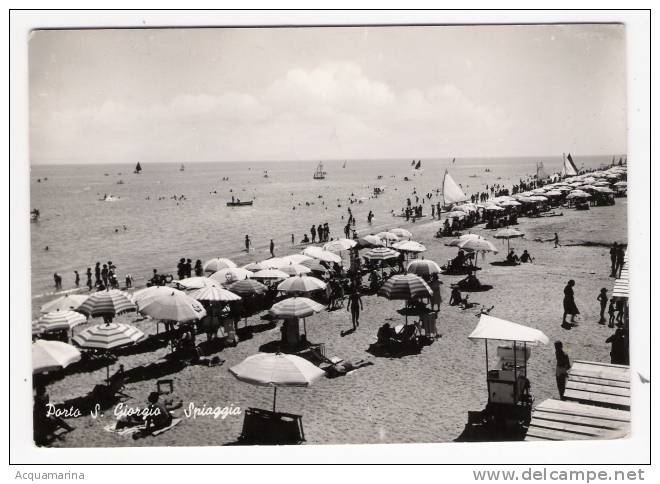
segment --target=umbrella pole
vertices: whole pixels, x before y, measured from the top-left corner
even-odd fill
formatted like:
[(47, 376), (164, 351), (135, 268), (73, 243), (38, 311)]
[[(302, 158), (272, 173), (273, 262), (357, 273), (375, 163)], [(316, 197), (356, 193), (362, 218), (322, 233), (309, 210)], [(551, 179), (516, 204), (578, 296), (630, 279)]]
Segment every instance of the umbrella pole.
[(277, 388), (275, 385), (274, 390), (273, 407), (273, 413), (276, 413), (276, 404), (277, 392)]

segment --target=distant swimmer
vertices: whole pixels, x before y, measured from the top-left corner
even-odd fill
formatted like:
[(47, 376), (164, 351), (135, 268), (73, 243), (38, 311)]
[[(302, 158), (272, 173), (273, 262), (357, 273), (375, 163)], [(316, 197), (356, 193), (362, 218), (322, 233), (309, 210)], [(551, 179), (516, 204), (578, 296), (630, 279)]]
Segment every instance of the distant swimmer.
[(249, 252), (250, 250), (251, 245), (251, 241), (248, 235), (245, 235), (245, 248), (246, 252)]
[(43, 249), (46, 251), (48, 251), (49, 250), (49, 246), (47, 246)]

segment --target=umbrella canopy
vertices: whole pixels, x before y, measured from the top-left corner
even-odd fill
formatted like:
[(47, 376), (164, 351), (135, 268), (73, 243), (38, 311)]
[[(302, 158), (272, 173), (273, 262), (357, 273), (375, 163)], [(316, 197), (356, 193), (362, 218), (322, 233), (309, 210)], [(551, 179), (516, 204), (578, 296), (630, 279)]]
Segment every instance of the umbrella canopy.
[(229, 259), (225, 258), (214, 258), (204, 263), (203, 268), (204, 272), (213, 273), (226, 268), (235, 268), (238, 266), (234, 262)]
[(326, 283), (316, 278), (309, 276), (290, 277), (278, 285), (277, 289), (289, 294), (302, 293), (307, 293), (318, 290), (324, 290), (326, 287)]
[(36, 325), (40, 330), (40, 332), (45, 332), (61, 330), (65, 329), (69, 330), (78, 325), (86, 322), (86, 318), (79, 312), (67, 310), (63, 311), (58, 310), (47, 313), (37, 321)]
[(257, 281), (250, 279), (245, 279), (232, 283), (228, 288), (230, 291), (242, 297), (247, 296), (259, 294), (263, 294), (267, 291), (267, 287)]
[(253, 276), (253, 272), (247, 270), (242, 268), (224, 268), (226, 269), (221, 269), (211, 275), (211, 279), (213, 279), (217, 282), (224, 284), (242, 280), (249, 278)]
[(304, 318), (310, 316), (323, 310), (324, 306), (310, 299), (303, 297), (292, 297), (281, 301), (272, 306), (268, 313), (279, 318)]
[(385, 260), (397, 258), (400, 254), (396, 251), (392, 249), (384, 247), (379, 247), (368, 250), (364, 255), (367, 259), (374, 260)]
[(211, 285), (190, 292), (189, 296), (194, 299), (199, 301), (218, 302), (227, 302), (241, 300), (240, 296), (217, 285)]
[(482, 238), (480, 235), (472, 233), (468, 233), (463, 235), (456, 239), (454, 239), (447, 244), (445, 245), (452, 246), (457, 246), (463, 242), (467, 240), (475, 239), (479, 239)]
[(311, 260), (306, 260), (301, 262), (300, 265), (301, 265), (308, 268), (313, 272), (325, 273), (329, 270), (318, 260), (314, 259), (309, 259)]
[(183, 292), (170, 289), (170, 294), (161, 295), (150, 300), (140, 308), (140, 312), (155, 319), (170, 321), (185, 322), (198, 320), (206, 316), (206, 312), (199, 302)]
[(281, 259), (287, 262), (287, 264), (302, 264), (302, 262), (312, 260), (314, 259), (304, 254), (292, 254), (282, 257)]
[(80, 360), (81, 356), (80, 351), (71, 345), (59, 341), (37, 340), (32, 345), (32, 368), (33, 374), (37, 374), (64, 368), (71, 364)]
[(495, 205), (489, 205), (483, 208), (487, 211), (504, 211), (505, 209), (499, 206)]
[(291, 262), (286, 259), (281, 257), (273, 257), (268, 259), (267, 259), (260, 262), (260, 265), (267, 269), (276, 269)]
[[(176, 284), (186, 289), (198, 289), (207, 286), (217, 285), (217, 281), (208, 277), (198, 277), (193, 277), (175, 281), (172, 281)], [(135, 293), (134, 296), (135, 299)]]
[(341, 257), (331, 252), (326, 251), (319, 247), (311, 246), (304, 249), (303, 254), (313, 258), (324, 262), (341, 263), (342, 261)]
[(441, 273), (441, 269), (436, 262), (431, 260), (421, 259), (415, 259), (408, 264), (406, 269), (407, 273), (414, 274), (418, 276), (429, 276), (433, 274), (437, 274)]
[(87, 300), (88, 296), (82, 295), (72, 295), (74, 294), (60, 297), (41, 306), (40, 311), (43, 313), (47, 313), (59, 310), (64, 311), (71, 310), (75, 310), (82, 304)]
[(503, 239), (507, 239), (519, 237), (523, 237), (525, 234), (515, 229), (509, 228), (504, 228), (497, 231), (493, 236), (494, 238)]
[(471, 239), (465, 240), (459, 243), (457, 247), (464, 249), (475, 251), (488, 252), (498, 253), (497, 248), (489, 241), (483, 238), (479, 238), (475, 239)]
[(246, 265), (242, 266), (243, 269), (253, 272), (255, 272), (270, 268), (265, 263), (261, 262), (253, 262)]
[(410, 252), (418, 253), (426, 251), (426, 247), (418, 242), (408, 240), (410, 241), (404, 241), (393, 244), (393, 247), (399, 251)]
[(616, 183), (615, 182), (614, 186), (619, 187), (627, 187), (627, 182), (625, 181), (621, 181)]
[(323, 376), (325, 372), (305, 359), (294, 355), (279, 353), (258, 353), (247, 358), (240, 363), (229, 369), (230, 373), (239, 380), (253, 385), (279, 387), (307, 387)]
[(137, 291), (132, 295), (133, 299), (139, 308), (143, 307), (152, 301), (160, 297), (169, 295), (173, 293), (173, 292), (185, 295), (182, 291), (170, 287), (162, 286), (151, 286)]
[(291, 276), (297, 276), (307, 274), (312, 272), (312, 269), (301, 264), (288, 264), (290, 265), (285, 265), (279, 268), (279, 270)]
[(264, 269), (253, 274), (253, 279), (271, 279), (278, 280), (287, 279), (290, 275), (278, 269)]
[(570, 193), (569, 193), (566, 198), (568, 199), (585, 198), (589, 198), (592, 196), (591, 195), (585, 192), (581, 191), (574, 191)]
[(323, 250), (331, 252), (339, 252), (351, 249), (357, 245), (357, 241), (350, 239), (345, 238), (341, 238), (327, 243), (323, 246)]
[(376, 235), (379, 239), (384, 240), (388, 242), (392, 242), (397, 241), (399, 240), (399, 236), (394, 233), (387, 231), (383, 231), (385, 232), (380, 232)]
[(595, 191), (602, 193), (605, 193), (610, 194), (615, 193), (613, 190), (608, 187), (594, 187)]
[(383, 246), (381, 239), (375, 235), (371, 234), (370, 235), (366, 235), (358, 239), (358, 245), (361, 247), (378, 247)]
[(126, 312), (135, 311), (136, 307), (128, 294), (118, 290), (112, 290), (100, 291), (92, 294), (75, 310), (90, 317), (103, 316), (114, 316)]
[(430, 297), (433, 292), (425, 281), (415, 274), (407, 274), (403, 275), (395, 275), (388, 279), (378, 291), (378, 295), (391, 300), (408, 300), (418, 298)]
[(82, 331), (73, 337), (73, 341), (81, 347), (101, 349), (108, 350), (135, 343), (144, 337), (144, 333), (135, 327), (125, 324), (112, 323), (108, 324), (102, 324), (93, 326)]
[(562, 192), (558, 189), (554, 190), (550, 190), (545, 193), (546, 196), (550, 197), (554, 197), (561, 196), (562, 194)]
[(511, 206), (519, 206), (522, 204), (514, 200), (505, 200), (501, 202), (498, 202), (500, 206), (504, 207)]
[(442, 213), (441, 216), (445, 218), (462, 218), (466, 217), (466, 212), (453, 210), (455, 211), (445, 212), (447, 213)]
[(536, 344), (546, 344), (550, 341), (545, 334), (539, 330), (488, 315), (482, 314), (476, 327), (468, 337), (473, 340), (480, 339), (488, 339), (514, 341)]
[(412, 233), (409, 231), (405, 229), (401, 228), (394, 228), (387, 231), (394, 234), (398, 236), (399, 237), (408, 237), (406, 238), (412, 237)]

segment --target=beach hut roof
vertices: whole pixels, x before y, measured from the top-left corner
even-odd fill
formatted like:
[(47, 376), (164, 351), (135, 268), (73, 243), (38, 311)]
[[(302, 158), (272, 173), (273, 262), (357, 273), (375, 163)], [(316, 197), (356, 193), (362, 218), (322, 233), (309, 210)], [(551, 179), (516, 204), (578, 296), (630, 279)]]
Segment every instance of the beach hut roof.
[(488, 339), (514, 341), (536, 344), (546, 344), (550, 341), (545, 334), (539, 330), (488, 315), (482, 314), (476, 327), (469, 336), (470, 339)]

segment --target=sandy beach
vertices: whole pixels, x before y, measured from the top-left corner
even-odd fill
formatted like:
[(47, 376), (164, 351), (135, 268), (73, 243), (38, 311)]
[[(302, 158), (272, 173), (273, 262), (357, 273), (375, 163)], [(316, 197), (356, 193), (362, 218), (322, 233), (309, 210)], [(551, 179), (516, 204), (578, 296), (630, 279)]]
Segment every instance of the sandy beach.
[[(469, 410), (481, 410), (487, 401), (483, 344), (471, 342), (467, 337), (477, 323), (478, 306), (467, 311), (447, 305), (451, 284), (463, 276), (442, 276), (444, 298), (437, 324), (442, 336), (416, 355), (394, 358), (375, 357), (366, 352), (383, 322), (400, 323), (404, 318), (395, 311), (403, 306), (402, 301), (390, 301), (376, 295), (363, 297), (364, 309), (357, 332), (341, 337), (341, 331), (350, 329), (350, 316), (345, 308), (323, 312), (307, 319), (308, 340), (326, 345), (326, 354), (350, 361), (365, 359), (373, 364), (336, 379), (323, 378), (308, 389), (286, 388), (278, 390), (277, 409), (302, 415), (307, 444), (439, 442), (453, 441), (463, 432)], [(519, 253), (526, 248), (536, 261), (511, 268), (490, 264), (505, 257), (506, 241), (494, 241), (501, 252), (479, 260), (481, 283), (494, 285), (492, 290), (470, 294), (471, 301), (493, 309), (491, 315), (540, 329), (553, 341), (561, 339), (570, 358), (609, 362), (609, 346), (604, 340), (614, 331), (598, 323), (599, 306), (595, 298), (602, 286), (610, 291), (614, 281), (609, 276), (609, 244), (615, 241), (626, 243), (626, 221), (627, 199), (617, 197), (615, 206), (593, 207), (588, 211), (563, 210), (563, 217), (521, 218), (517, 227), (526, 237), (511, 241)], [(190, 405), (216, 407), (234, 406), (268, 408), (272, 405), (272, 389), (240, 383), (227, 370), (258, 350), (261, 346), (280, 338), (279, 326), (266, 325), (258, 314), (247, 321), (255, 330), (253, 337), (215, 354), (226, 361), (217, 367), (189, 366), (173, 374), (159, 376), (174, 380), (175, 397), (185, 405), (176, 412), (184, 421), (165, 434), (136, 441), (104, 431), (103, 427), (115, 420), (112, 407), (95, 419), (87, 415), (69, 421), (77, 429), (52, 445), (66, 447), (226, 445), (236, 442), (241, 432), (243, 414), (214, 419), (212, 415), (187, 419), (183, 412)], [(557, 396), (553, 344), (533, 348), (527, 373), (536, 402)], [(457, 253), (456, 248), (443, 245), (451, 239), (434, 239), (438, 221), (420, 221), (406, 224), (394, 217), (389, 227), (405, 227), (428, 249), (422, 256), (442, 264)], [(47, 386), (51, 401), (60, 402), (85, 395), (105, 378), (105, 367), (92, 372), (71, 374)], [(581, 312), (578, 326), (569, 331), (561, 328), (563, 288), (569, 278), (576, 280), (576, 302)], [(156, 389), (155, 378), (126, 384), (124, 406), (144, 406), (148, 394)], [(152, 351), (122, 356), (112, 370), (121, 362), (126, 370), (157, 361), (169, 351), (165, 346)], [(148, 334), (156, 333), (155, 322), (132, 313), (115, 319), (135, 325)], [(470, 230), (492, 240), (492, 232), (481, 225)], [(548, 239), (558, 232), (562, 246), (556, 249)], [(240, 265), (253, 261), (245, 254), (233, 260)]]

